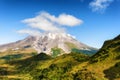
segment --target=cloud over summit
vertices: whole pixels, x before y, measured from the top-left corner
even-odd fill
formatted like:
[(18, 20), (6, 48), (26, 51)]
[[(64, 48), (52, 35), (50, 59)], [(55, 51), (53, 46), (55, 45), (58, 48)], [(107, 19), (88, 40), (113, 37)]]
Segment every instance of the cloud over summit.
[(19, 30), (18, 33), (23, 34), (27, 34), (33, 36), (38, 36), (42, 34), (37, 30), (25, 29), (22, 30)]
[[(26, 24), (31, 28), (33, 28), (30, 30), (22, 30), (17, 32), (31, 34), (32, 32), (36, 32), (34, 31), (36, 30), (32, 31), (32, 29), (37, 29), (40, 31), (47, 32), (65, 32), (66, 27), (73, 27), (81, 24), (84, 22), (82, 20), (75, 17), (71, 15), (67, 14), (60, 14), (59, 16), (55, 16), (50, 14), (46, 12), (40, 12), (39, 15), (35, 16), (35, 17), (22, 20), (22, 22)], [(37, 33), (39, 32), (37, 31), (36, 31)]]

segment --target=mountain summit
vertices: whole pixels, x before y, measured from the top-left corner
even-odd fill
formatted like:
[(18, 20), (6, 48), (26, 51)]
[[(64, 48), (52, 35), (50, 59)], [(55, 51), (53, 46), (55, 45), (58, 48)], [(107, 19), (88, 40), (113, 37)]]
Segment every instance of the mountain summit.
[(16, 42), (3, 45), (0, 46), (0, 51), (4, 51), (9, 49), (16, 50), (22, 48), (33, 48), (39, 53), (44, 52), (51, 55), (53, 52), (54, 51), (59, 50), (57, 51), (62, 51), (62, 53), (70, 53), (72, 50), (73, 49), (83, 50), (88, 51), (95, 50), (95, 49), (84, 44), (78, 41), (72, 36), (68, 34), (64, 33), (42, 33), (41, 35), (37, 36), (29, 36), (23, 40), (18, 41)]

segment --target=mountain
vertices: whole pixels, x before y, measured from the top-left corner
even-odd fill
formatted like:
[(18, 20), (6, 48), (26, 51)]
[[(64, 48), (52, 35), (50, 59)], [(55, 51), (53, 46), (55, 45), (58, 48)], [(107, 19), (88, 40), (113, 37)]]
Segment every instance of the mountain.
[(89, 53), (91, 52), (94, 53), (98, 50), (97, 49), (90, 47), (78, 41), (70, 35), (65, 33), (44, 33), (38, 36), (30, 36), (26, 38), (23, 40), (22, 40), (15, 42), (3, 45), (0, 46), (0, 51), (2, 51), (0, 52), (5, 51), (9, 49), (16, 50), (23, 48), (23, 49), (26, 48), (32, 48), (34, 49), (39, 53), (43, 52), (48, 54), (51, 55), (62, 55), (59, 53), (70, 53), (71, 51), (75, 51), (75, 49), (78, 51), (82, 51), (86, 52), (85, 51)]
[(110, 40), (105, 41), (102, 47), (97, 53), (92, 56), (89, 56), (82, 53), (77, 54), (79, 53), (72, 52), (69, 54), (65, 54), (55, 57), (51, 57), (50, 55), (43, 53), (34, 55), (34, 56), (23, 59), (17, 60), (7, 61), (3, 62), (0, 58), (0, 79), (3, 80), (120, 80), (120, 35), (115, 38)]
[(2, 45), (0, 45), (0, 52), (3, 52), (9, 49), (13, 50), (17, 50), (21, 48), (26, 48), (31, 47), (31, 43), (32, 45), (35, 40), (36, 40), (35, 37), (31, 36), (30, 36), (22, 40), (20, 40), (15, 42)]

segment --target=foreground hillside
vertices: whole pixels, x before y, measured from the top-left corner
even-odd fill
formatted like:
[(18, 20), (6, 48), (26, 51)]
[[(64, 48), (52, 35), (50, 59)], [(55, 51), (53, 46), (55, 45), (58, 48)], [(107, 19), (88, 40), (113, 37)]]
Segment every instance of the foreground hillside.
[(1, 60), (0, 65), (0, 80), (120, 80), (120, 35), (115, 38), (111, 40), (105, 41), (105, 42), (102, 48), (94, 55), (90, 57), (86, 55), (81, 53), (73, 52), (69, 54), (64, 54), (55, 58), (43, 53), (35, 55), (37, 54), (34, 53), (34, 57), (33, 55), (28, 57), (20, 58), (9, 60), (0, 59)]
[[(42, 53), (40, 54), (39, 54), (35, 56), (25, 59), (21, 60), (13, 61), (6, 63), (7, 66), (2, 68), (2, 66), (1, 69), (2, 69), (1, 72), (3, 74), (0, 74), (1, 75), (1, 79), (6, 80), (17, 80), (15, 79), (20, 80), (18, 79), (23, 80), (43, 80), (43, 79), (47, 80), (51, 79), (54, 80), (58, 80), (62, 79), (66, 80), (67, 79), (71, 79), (75, 77), (70, 73), (72, 72), (70, 72), (73, 67), (84, 62), (89, 59), (89, 57), (83, 54), (79, 54), (73, 53), (69, 54), (65, 54), (61, 56), (57, 57), (53, 59), (52, 57), (47, 55), (43, 53)], [(71, 78), (70, 76), (69, 74), (71, 74)]]

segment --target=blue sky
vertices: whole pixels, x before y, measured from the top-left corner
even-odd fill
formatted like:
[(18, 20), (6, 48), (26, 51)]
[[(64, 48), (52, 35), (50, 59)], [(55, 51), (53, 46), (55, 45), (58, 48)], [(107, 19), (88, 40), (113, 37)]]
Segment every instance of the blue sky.
[[(120, 0), (0, 0), (0, 44), (4, 44), (7, 43), (12, 42), (23, 39), (29, 35), (22, 35), (18, 33), (19, 30), (28, 29), (32, 29), (29, 24), (31, 23), (23, 21), (26, 20), (34, 18), (41, 15), (41, 13), (46, 13), (50, 15), (51, 16), (55, 16), (55, 18), (62, 27), (65, 28), (66, 32), (76, 37), (79, 41), (84, 43), (88, 45), (93, 47), (100, 48), (105, 40), (107, 40), (115, 37), (120, 34)], [(59, 21), (59, 16), (63, 15), (64, 14), (65, 19), (67, 15), (68, 16), (72, 16), (75, 20), (72, 22), (76, 21), (76, 22), (72, 24), (75, 25), (71, 27), (72, 23), (70, 24), (66, 24), (66, 22), (64, 26), (62, 25), (64, 24)], [(78, 22), (79, 24), (75, 23)]]

